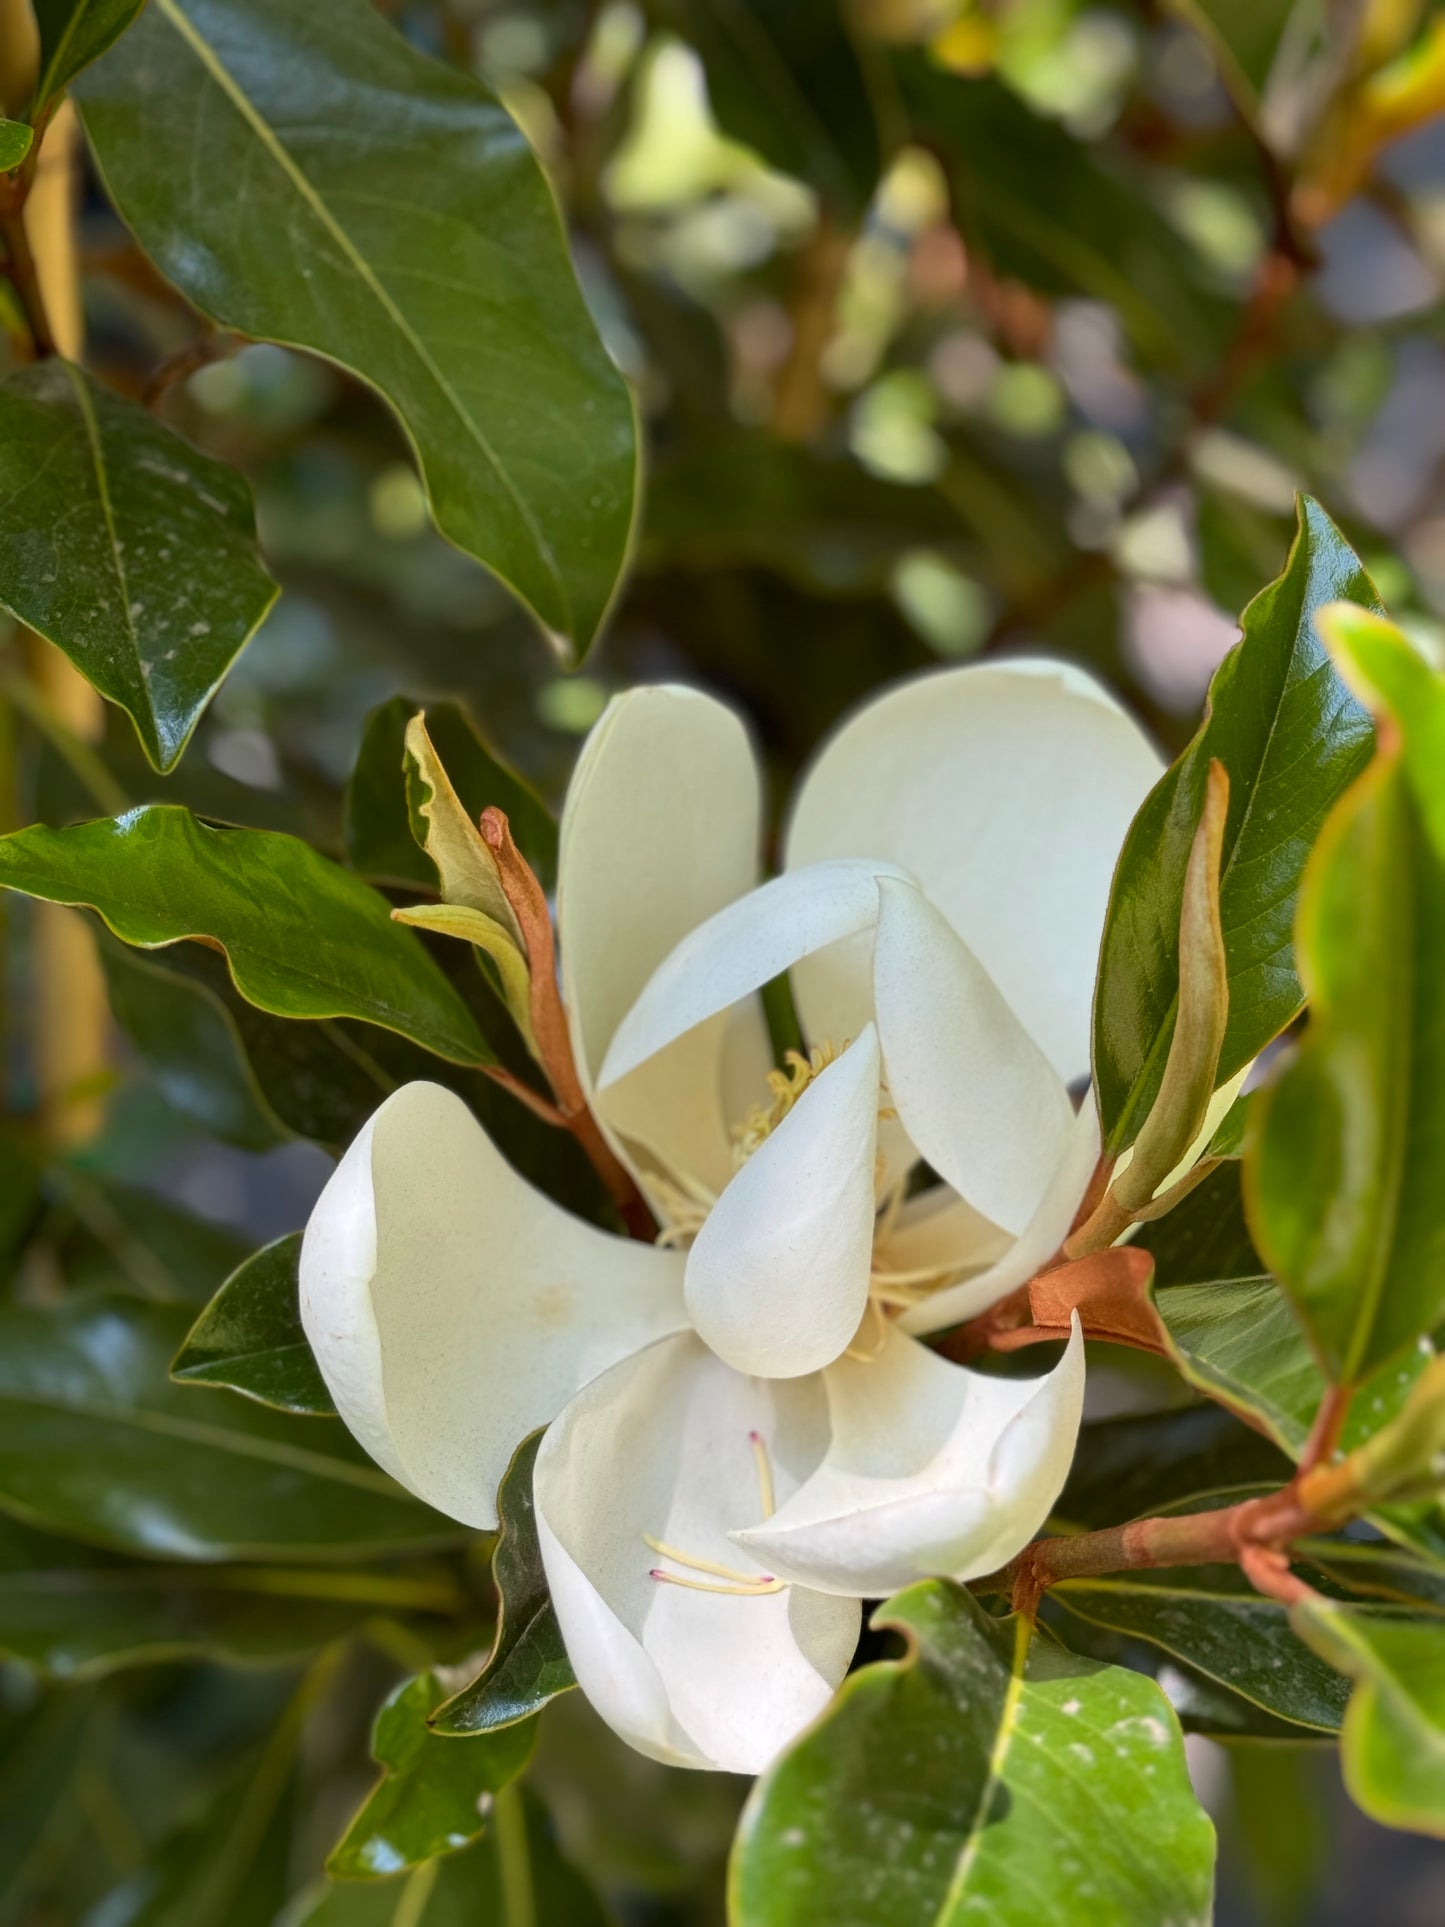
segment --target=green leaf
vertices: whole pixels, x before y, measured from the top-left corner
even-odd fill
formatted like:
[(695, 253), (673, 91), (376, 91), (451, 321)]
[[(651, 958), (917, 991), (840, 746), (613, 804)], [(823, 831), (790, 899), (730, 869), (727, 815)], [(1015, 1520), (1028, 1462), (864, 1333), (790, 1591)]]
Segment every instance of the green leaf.
[(491, 1826), (474, 1845), (430, 1861), (395, 1882), (328, 1880), (305, 1892), (282, 1916), (278, 1927), (521, 1927), (521, 1923), (536, 1923), (536, 1927), (608, 1927), (609, 1916), (588, 1883), (558, 1852), (544, 1807), (524, 1788), (509, 1785), (496, 1796)]
[(1246, 1223), (1238, 1162), (1230, 1162), (1210, 1175), (1162, 1218), (1142, 1226), (1133, 1242), (1154, 1256), (1157, 1284), (1211, 1283), (1218, 1279), (1252, 1278), (1265, 1275), (1265, 1266), (1256, 1251)]
[(451, 701), (424, 705), (399, 695), (371, 712), (345, 798), (344, 839), (348, 864), (373, 882), (436, 891), (439, 873), (424, 851), (424, 825), (417, 825), (414, 771), (409, 770), (404, 738), (408, 724), (425, 707), (426, 729), (455, 790), (472, 822), (493, 804), (507, 814), (515, 842), (549, 891), (556, 885), (557, 830), (555, 821), (535, 793), (488, 748), (461, 706)]
[(537, 1732), (531, 1722), (467, 1741), (440, 1739), (426, 1722), (443, 1691), (432, 1673), (424, 1673), (394, 1689), (377, 1716), (372, 1739), (372, 1754), (384, 1774), (326, 1862), (329, 1873), (345, 1878), (390, 1876), (466, 1846), (483, 1832), (494, 1795), (517, 1776), (529, 1759)]
[(0, 172), (10, 171), (19, 166), (29, 153), (33, 138), (33, 130), (28, 123), (0, 118)]
[(305, 1415), (335, 1415), (335, 1408), (305, 1336), (300, 1317), (298, 1269), (302, 1238), (299, 1232), (274, 1241), (246, 1260), (225, 1282), (192, 1327), (173, 1362), (170, 1375), (178, 1381), (227, 1386), (264, 1405)]
[(1051, 1588), (1050, 1595), (1063, 1608), (1090, 1623), (1144, 1641), (1277, 1718), (1325, 1733), (1339, 1729), (1347, 1694), (1338, 1674), (1298, 1639), (1283, 1607), (1255, 1592), (1235, 1567), (1205, 1567), (1178, 1571), (1143, 1571), (1097, 1579), (1068, 1581)]
[(56, 831), (40, 825), (0, 839), (0, 885), (52, 901), (94, 908), (118, 937), (142, 948), (157, 948), (192, 937), (224, 950), (238, 991), (261, 1009), (292, 1018), (352, 1017), (395, 1031), (453, 1062), (479, 1064), (496, 1061), (474, 1020), (414, 933), (392, 922), (385, 898), (297, 838), (271, 832), (209, 827), (178, 806), (157, 805)]
[[(210, 1134), (250, 1151), (264, 1151), (291, 1136), (270, 1106), (248, 1064), (238, 1028), (222, 996), (171, 967), (175, 952), (167, 952), (162, 963), (117, 941), (105, 930), (97, 946), (104, 967), (112, 1014), (145, 1060), (167, 1102)], [(228, 980), (224, 965), (217, 961), (222, 979)]]
[(69, 83), (77, 73), (107, 50), (137, 15), (145, 0), (32, 0), (41, 42), (40, 74), (34, 97), (37, 109)]
[(1297, 0), (1168, 0), (1170, 10), (1196, 27), (1208, 41), (1229, 90), (1243, 110), (1252, 115), (1258, 111), (1259, 100), (1285, 32), (1298, 16)]
[(847, 9), (806, 0), (661, 0), (656, 13), (699, 53), (706, 71), (709, 100), (723, 128), (779, 169), (809, 183), (840, 218), (851, 225), (866, 211), (883, 164), (874, 90), (847, 24)]
[(1271, 1442), (1216, 1404), (1201, 1402), (1175, 1410), (1117, 1417), (1088, 1424), (1081, 1429), (1068, 1481), (1054, 1508), (1053, 1518), (1074, 1529), (1103, 1527), (1154, 1514), (1187, 1500), (1198, 1510), (1210, 1497), (1248, 1486), (1284, 1484), (1292, 1473), (1291, 1461)]
[(1020, 1617), (994, 1622), (962, 1589), (933, 1581), (909, 1589), (881, 1607), (873, 1623), (898, 1628), (911, 1642), (906, 1660), (869, 1665), (846, 1681), (827, 1713), (758, 1783), (745, 1811), (731, 1870), (732, 1917), (739, 1927), (778, 1927), (846, 1920), (853, 1927), (898, 1927), (986, 1920), (996, 1927), (1035, 1927), (1061, 1897), (1094, 1927), (1141, 1927), (1145, 1922), (1206, 1923), (1211, 1911), (1214, 1831), (1190, 1789), (1178, 1723), (1158, 1686), (1138, 1674), (1067, 1653)]
[(1156, 785), (1134, 819), (1118, 863), (1103, 939), (1094, 1013), (1094, 1074), (1107, 1151), (1116, 1154), (1134, 1140), (1156, 1097), (1173, 1033), (1179, 975), (1178, 946), (1183, 882), (1211, 759), (1222, 761), (1230, 777), (1230, 805), (1224, 840), (1220, 899), (1231, 1003), (1216, 1080), (1222, 1086), (1297, 1015), (1304, 998), (1291, 953), (1294, 907), (1306, 858), (1328, 810), (1369, 759), (1370, 719), (1336, 674), (1313, 625), (1319, 607), (1341, 597), (1378, 607), (1374, 591), (1357, 558), (1317, 503), (1301, 497), (1298, 532), (1283, 574), (1257, 597), (1242, 616), (1243, 638), (1214, 675), (1206, 720), (1185, 752)]
[(585, 651), (603, 619), (627, 555), (637, 484), (637, 441), (631, 396), (600, 342), (575, 281), (555, 203), (540, 168), (510, 117), (482, 83), (416, 53), (361, 0), (152, 0), (135, 29), (79, 89), (84, 120), (109, 194), (148, 254), (199, 309), (246, 335), (310, 349), (352, 370), (392, 404), (414, 445), (438, 527), (458, 546), (490, 566), (552, 630)]
[(1382, 677), (1400, 684), (1374, 697), (1383, 713), (1377, 760), (1332, 812), (1309, 865), (1300, 901), (1296, 943), (1311, 1006), (1311, 1026), (1280, 1079), (1258, 1095), (1252, 1148), (1245, 1162), (1246, 1195), (1257, 1244), (1292, 1301), (1320, 1361), (1334, 1381), (1353, 1383), (1445, 1319), (1445, 1216), (1440, 1207), (1440, 1174), (1445, 1154), (1445, 1011), (1438, 991), (1445, 966), (1445, 770), (1438, 753), (1445, 736), (1445, 684), (1388, 625), (1368, 616), (1356, 625), (1342, 612), (1348, 636), (1374, 631), (1384, 650)]
[(15, 372), (0, 388), (0, 606), (60, 647), (99, 691), (130, 714), (150, 762), (164, 772), (177, 763), (210, 696), (275, 599), (277, 589), (258, 557), (250, 490), (235, 470), (201, 455), (144, 409), (97, 384), (71, 363), (54, 359)]
[(167, 1368), (190, 1323), (185, 1308), (88, 1297), (45, 1311), (16, 1306), (0, 1307), (0, 1507), (28, 1523), (128, 1552), (188, 1560), (357, 1558), (451, 1543), (460, 1530), (416, 1501), (371, 1464), (338, 1423), (298, 1419), (217, 1392), (173, 1384)]
[(129, 1560), (36, 1530), (14, 1519), (0, 1517), (0, 1652), (50, 1676), (65, 1679), (96, 1676), (122, 1667), (200, 1655), (230, 1663), (273, 1663), (302, 1658), (382, 1615), (457, 1612), (465, 1602), (448, 1575), (299, 1569), (294, 1567), (188, 1566)]
[(497, 1630), (491, 1655), (477, 1678), (437, 1709), (431, 1724), (440, 1735), (484, 1734), (524, 1720), (576, 1683), (549, 1594), (536, 1530), (532, 1485), (535, 1460), (543, 1433), (539, 1431), (520, 1444), (498, 1489), (499, 1537), (493, 1559), (493, 1576), (499, 1597)]
[(1349, 1608), (1318, 1596), (1292, 1609), (1300, 1636), (1356, 1683), (1345, 1718), (1340, 1751), (1346, 1787), (1360, 1808), (1382, 1824), (1445, 1838), (1445, 1627), (1392, 1617), (1384, 1612)]

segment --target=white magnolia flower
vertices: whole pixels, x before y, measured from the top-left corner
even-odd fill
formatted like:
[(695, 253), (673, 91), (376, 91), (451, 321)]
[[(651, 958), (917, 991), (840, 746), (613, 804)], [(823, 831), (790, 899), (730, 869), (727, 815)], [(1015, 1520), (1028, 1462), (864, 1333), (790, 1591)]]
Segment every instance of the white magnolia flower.
[[(1074, 1218), (1099, 1154), (1094, 1108), (1069, 1096), (1088, 1074), (1091, 989), (1113, 862), (1160, 762), (1136, 726), (1091, 678), (1061, 663), (967, 666), (902, 685), (865, 707), (827, 744), (803, 784), (788, 827), (783, 875), (758, 887), (761, 782), (742, 724), (718, 702), (679, 688), (643, 688), (615, 700), (585, 745), (563, 813), (558, 904), (563, 989), (577, 1063), (595, 1112), (663, 1227), (655, 1247), (603, 1233), (560, 1210), (512, 1171), (458, 1099), (429, 1083), (405, 1087), (383, 1105), (345, 1156), (311, 1218), (300, 1263), (304, 1326), (340, 1412), (373, 1457), (422, 1498), (468, 1525), (493, 1527), (495, 1489), (519, 1440), (546, 1423), (533, 1490), (547, 1577), (578, 1681), (615, 1730), (643, 1752), (679, 1764), (757, 1772), (823, 1707), (852, 1658), (863, 1600), (932, 1574), (968, 1579), (1004, 1564), (1041, 1526), (1070, 1466), (1083, 1395), (1081, 1334), (1044, 1379), (997, 1379), (953, 1365), (918, 1341), (987, 1308), (1051, 1259)], [(773, 1070), (759, 990), (787, 971), (811, 1055)], [(907, 1195), (920, 1157), (942, 1182)]]

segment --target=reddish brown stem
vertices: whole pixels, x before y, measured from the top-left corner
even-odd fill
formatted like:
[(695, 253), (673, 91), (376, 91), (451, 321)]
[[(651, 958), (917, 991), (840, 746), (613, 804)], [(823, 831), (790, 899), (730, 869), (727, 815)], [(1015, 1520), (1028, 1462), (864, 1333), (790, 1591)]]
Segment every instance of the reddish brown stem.
[[(590, 1109), (573, 1056), (570, 1034), (557, 983), (555, 948), (550, 910), (541, 883), (516, 847), (505, 812), (490, 806), (479, 818), (480, 832), (496, 860), (500, 883), (520, 929), (527, 958), (530, 988), (529, 1012), (539, 1059), (555, 1096), (558, 1120), (577, 1140), (605, 1184), (631, 1236), (652, 1243), (658, 1227), (633, 1180), (610, 1147)], [(536, 1098), (528, 1092), (525, 1102)]]

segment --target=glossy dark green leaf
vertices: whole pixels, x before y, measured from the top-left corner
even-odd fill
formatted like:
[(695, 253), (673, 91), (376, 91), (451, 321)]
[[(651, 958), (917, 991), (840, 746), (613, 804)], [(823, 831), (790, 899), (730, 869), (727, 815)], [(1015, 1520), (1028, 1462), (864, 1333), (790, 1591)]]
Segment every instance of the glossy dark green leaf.
[(427, 1722), (443, 1691), (432, 1673), (424, 1673), (396, 1688), (379, 1711), (373, 1732), (372, 1753), (384, 1774), (328, 1859), (328, 1872), (341, 1877), (370, 1878), (393, 1875), (466, 1846), (485, 1829), (495, 1794), (520, 1774), (535, 1742), (535, 1724), (524, 1722), (491, 1735), (462, 1740), (439, 1738)]
[[(175, 951), (164, 952), (164, 962), (115, 940), (106, 931), (98, 945), (105, 971), (112, 1013), (144, 1059), (168, 1103), (211, 1135), (251, 1151), (263, 1151), (291, 1135), (271, 1108), (248, 1063), (236, 1024), (223, 996), (172, 968)], [(223, 979), (226, 967), (216, 958)]]
[(0, 118), (0, 172), (9, 171), (19, 166), (29, 152), (33, 139), (33, 131), (29, 124)]
[(206, 314), (246, 334), (311, 349), (353, 370), (392, 403), (416, 449), (438, 527), (505, 580), (549, 628), (584, 651), (599, 627), (625, 561), (636, 489), (637, 445), (631, 397), (596, 335), (569, 262), (556, 206), (540, 168), (510, 117), (483, 84), (416, 53), (362, 0), (153, 0), (134, 30), (79, 89), (85, 122), (109, 193), (150, 257)]
[(1104, 1578), (1063, 1582), (1050, 1595), (1068, 1611), (1089, 1622), (1148, 1643), (1277, 1718), (1326, 1733), (1339, 1729), (1348, 1692), (1340, 1676), (1297, 1638), (1284, 1608), (1256, 1592), (1235, 1567), (1201, 1567), (1184, 1570), (1119, 1574)]
[(167, 1368), (191, 1321), (185, 1308), (89, 1297), (47, 1311), (11, 1306), (0, 1309), (0, 1507), (28, 1523), (117, 1549), (175, 1559), (355, 1559), (456, 1541), (460, 1530), (406, 1494), (368, 1460), (338, 1423), (292, 1417), (213, 1390), (174, 1384)]
[(136, 16), (145, 0), (32, 0), (41, 42), (40, 74), (35, 96), (38, 107), (70, 83), (76, 74), (106, 51)]
[(774, 166), (809, 183), (840, 218), (856, 222), (871, 199), (883, 163), (875, 79), (865, 71), (860, 45), (849, 31), (847, 9), (810, 0), (655, 0), (655, 12), (700, 54), (706, 71), (710, 102), (725, 130), (757, 151)]
[(1202, 1927), (1211, 1914), (1214, 1831), (1190, 1790), (1180, 1731), (1166, 1699), (1150, 1679), (1067, 1652), (1018, 1617), (995, 1622), (960, 1588), (933, 1581), (906, 1591), (880, 1609), (875, 1621), (907, 1633), (912, 1650), (903, 1662), (872, 1664), (851, 1676), (819, 1723), (759, 1781), (745, 1811), (731, 1870), (732, 1917), (739, 1927), (792, 1927), (827, 1920), (863, 1927), (911, 1927), (979, 1918), (1001, 1927), (1035, 1927), (1060, 1894), (1096, 1927), (1141, 1927), (1145, 1921)]
[(177, 763), (208, 699), (278, 593), (257, 554), (250, 490), (237, 472), (200, 454), (146, 410), (93, 381), (72, 363), (54, 359), (17, 371), (0, 388), (0, 606), (59, 646), (100, 692), (130, 714), (150, 761), (163, 772)]
[(1364, 629), (1387, 650), (1383, 674), (1406, 679), (1381, 706), (1391, 731), (1372, 767), (1338, 804), (1321, 834), (1301, 893), (1296, 942), (1311, 1005), (1310, 1027), (1281, 1077), (1261, 1092), (1244, 1175), (1255, 1240), (1290, 1298), (1324, 1367), (1335, 1381), (1353, 1383), (1445, 1320), (1445, 1217), (1439, 1181), (1445, 1161), (1445, 883), (1445, 679), (1432, 672), (1399, 634), (1372, 620)]
[(538, 796), (486, 746), (460, 704), (449, 702), (424, 704), (399, 696), (378, 707), (370, 716), (346, 794), (344, 836), (348, 864), (374, 882), (436, 891), (437, 873), (414, 832), (409, 796), (416, 779), (407, 771), (403, 737), (409, 720), (424, 709), (427, 731), (460, 800), (474, 821), (490, 805), (506, 812), (517, 845), (549, 890), (556, 882), (557, 826)]
[(475, 1844), (427, 1863), (395, 1881), (328, 1880), (309, 1890), (286, 1911), (280, 1927), (516, 1927), (531, 1921), (538, 1927), (607, 1927), (610, 1917), (588, 1883), (559, 1853), (545, 1809), (525, 1788), (506, 1786), (494, 1800), (491, 1825)]
[(412, 932), (392, 922), (384, 897), (298, 839), (270, 832), (209, 827), (178, 806), (155, 806), (57, 831), (39, 825), (0, 840), (0, 885), (53, 901), (95, 908), (116, 935), (141, 948), (157, 948), (193, 937), (225, 951), (237, 989), (260, 1008), (285, 1017), (358, 1019), (396, 1031), (453, 1062), (478, 1064), (495, 1061), (471, 1014)]
[(1382, 1600), (1410, 1607), (1413, 1613), (1445, 1619), (1445, 1574), (1407, 1550), (1386, 1543), (1333, 1539), (1300, 1541), (1295, 1549), (1298, 1559), (1317, 1568), (1326, 1577), (1358, 1598)]
[(1397, 1617), (1385, 1609), (1357, 1609), (1318, 1597), (1294, 1608), (1293, 1615), (1299, 1634), (1356, 1683), (1344, 1721), (1341, 1754), (1346, 1787), (1360, 1808), (1383, 1824), (1445, 1838), (1445, 1625)]
[(1147, 797), (1128, 833), (1115, 876), (1102, 945), (1094, 1014), (1094, 1076), (1107, 1150), (1118, 1153), (1137, 1136), (1158, 1090), (1173, 1031), (1178, 982), (1178, 943), (1183, 880), (1211, 759), (1223, 762), (1231, 783), (1219, 899), (1229, 975), (1230, 1011), (1217, 1076), (1222, 1085), (1298, 1014), (1304, 996), (1293, 961), (1293, 912), (1306, 859), (1327, 812), (1368, 760), (1372, 739), (1369, 718), (1333, 668), (1313, 621), (1320, 606), (1342, 597), (1378, 607), (1373, 588), (1356, 557), (1317, 503), (1301, 498), (1298, 532), (1283, 574), (1257, 597), (1242, 617), (1244, 636), (1213, 678), (1206, 720), (1190, 745)]
[(415, 1574), (278, 1567), (179, 1565), (126, 1559), (0, 1516), (0, 1652), (50, 1677), (69, 1679), (194, 1655), (235, 1663), (273, 1663), (304, 1657), (380, 1616), (457, 1612), (465, 1602), (445, 1572)]
[(1154, 1514), (1187, 1498), (1202, 1506), (1209, 1497), (1248, 1486), (1283, 1484), (1292, 1473), (1292, 1463), (1278, 1447), (1219, 1405), (1205, 1402), (1170, 1411), (1123, 1416), (1087, 1424), (1081, 1429), (1069, 1479), (1053, 1510), (1053, 1519), (1070, 1528), (1099, 1528)]
[(301, 1233), (276, 1240), (247, 1259), (225, 1282), (192, 1327), (171, 1366), (174, 1379), (229, 1387), (264, 1405), (301, 1414), (334, 1415), (335, 1407), (305, 1336), (300, 1317), (298, 1275)]
[(549, 1595), (537, 1535), (532, 1488), (533, 1470), (542, 1435), (539, 1431), (519, 1446), (498, 1490), (499, 1537), (493, 1559), (493, 1575), (499, 1598), (497, 1630), (492, 1652), (478, 1677), (437, 1709), (432, 1721), (438, 1733), (452, 1735), (484, 1734), (524, 1719), (576, 1684)]

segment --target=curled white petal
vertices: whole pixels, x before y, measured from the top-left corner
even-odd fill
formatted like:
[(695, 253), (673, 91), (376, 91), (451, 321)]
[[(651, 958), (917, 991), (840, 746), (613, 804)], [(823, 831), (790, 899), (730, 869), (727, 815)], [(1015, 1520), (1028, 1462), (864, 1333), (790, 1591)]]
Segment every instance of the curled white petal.
[(782, 1578), (839, 1595), (883, 1596), (927, 1576), (973, 1579), (1004, 1565), (1038, 1533), (1068, 1475), (1082, 1410), (1085, 1363), (1078, 1315), (1063, 1357), (1047, 1377), (1030, 1381), (994, 1378), (953, 1365), (892, 1327), (880, 1356), (868, 1362), (843, 1358), (825, 1373), (832, 1439), (820, 1468), (767, 1522), (733, 1532), (733, 1540)]
[(334, 1171), (307, 1225), (300, 1262), (300, 1303), (305, 1333), (343, 1420), (373, 1457), (418, 1496), (460, 1521), (485, 1530), (496, 1526), (496, 1489), (520, 1438), (550, 1420), (581, 1385), (639, 1347), (686, 1325), (679, 1256), (599, 1231), (563, 1212), (512, 1170), (459, 1098), (437, 1085), (418, 1082), (401, 1088), (373, 1115)]

